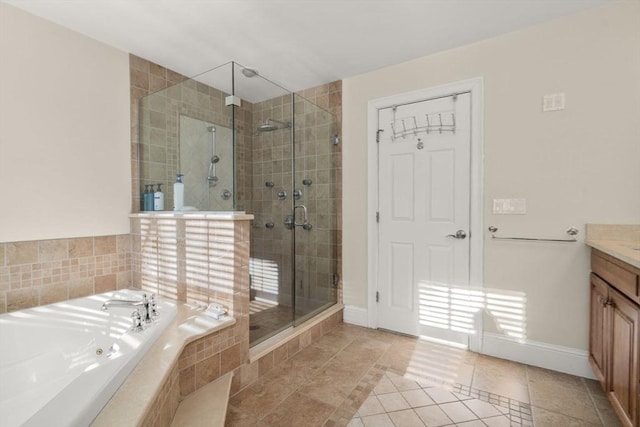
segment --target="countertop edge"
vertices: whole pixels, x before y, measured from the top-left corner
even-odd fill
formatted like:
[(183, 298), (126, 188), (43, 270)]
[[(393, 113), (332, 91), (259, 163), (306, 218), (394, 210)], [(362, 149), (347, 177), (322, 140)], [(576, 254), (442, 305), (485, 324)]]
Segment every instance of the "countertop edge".
[(253, 220), (255, 215), (242, 212), (219, 212), (197, 211), (180, 211), (176, 212), (172, 211), (158, 211), (156, 212), (145, 212), (129, 214), (129, 218), (170, 218), (193, 219), (219, 220), (222, 221), (234, 221)]
[(595, 240), (587, 239), (585, 244), (620, 260), (636, 268), (640, 269), (640, 251), (631, 249), (629, 242), (610, 240)]

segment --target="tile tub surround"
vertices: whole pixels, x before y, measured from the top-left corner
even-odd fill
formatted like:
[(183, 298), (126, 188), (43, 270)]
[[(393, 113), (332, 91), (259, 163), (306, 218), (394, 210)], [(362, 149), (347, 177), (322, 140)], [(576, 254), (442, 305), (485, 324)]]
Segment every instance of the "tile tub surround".
[(623, 261), (640, 269), (640, 224), (626, 224), (622, 225), (610, 224), (587, 224), (585, 243), (589, 246), (599, 250)]
[(212, 302), (220, 303), (228, 309), (231, 316), (248, 318), (249, 254), (249, 228), (253, 215), (234, 213), (210, 213), (200, 212), (180, 213), (167, 212), (131, 214), (133, 283), (135, 287), (183, 302), (208, 304)]
[(179, 366), (190, 345), (204, 339), (224, 343), (209, 358), (219, 358), (233, 334), (232, 330), (237, 327), (236, 320), (230, 316), (218, 322), (203, 315), (202, 309), (184, 304), (178, 304), (178, 311), (175, 318), (114, 395), (92, 423), (92, 427), (131, 426), (169, 426), (179, 404), (181, 386), (179, 373)]
[(133, 285), (153, 293), (193, 305), (207, 305), (213, 302), (222, 304), (237, 323), (222, 335), (203, 337), (187, 345), (181, 355), (176, 373), (179, 379), (179, 397), (184, 397), (226, 373), (235, 370), (248, 361), (249, 353), (249, 227), (253, 216), (239, 213), (206, 213), (202, 212), (180, 213), (143, 213), (131, 215)]
[(131, 287), (131, 243), (130, 234), (118, 235), (0, 243), (0, 313), (9, 312), (114, 290)]

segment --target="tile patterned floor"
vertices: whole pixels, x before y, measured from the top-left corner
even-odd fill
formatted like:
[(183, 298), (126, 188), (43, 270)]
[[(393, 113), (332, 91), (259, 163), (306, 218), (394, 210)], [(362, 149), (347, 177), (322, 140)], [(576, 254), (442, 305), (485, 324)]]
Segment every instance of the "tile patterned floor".
[(477, 354), (459, 349), (380, 331), (341, 324), (322, 338), (272, 369), (255, 383), (230, 398), (227, 426), (328, 426), (392, 426), (396, 427), (443, 426), (580, 426), (620, 426), (598, 382)]

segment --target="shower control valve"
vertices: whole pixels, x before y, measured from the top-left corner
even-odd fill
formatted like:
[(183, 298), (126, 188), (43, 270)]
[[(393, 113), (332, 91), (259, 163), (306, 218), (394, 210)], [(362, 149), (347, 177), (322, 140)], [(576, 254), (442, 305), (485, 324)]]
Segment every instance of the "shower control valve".
[(280, 200), (285, 200), (287, 196), (287, 195), (286, 191), (282, 190), (277, 193), (277, 198)]
[(290, 216), (285, 217), (284, 224), (286, 228), (290, 230), (293, 229), (294, 225), (294, 218), (292, 215), (288, 215)]
[(303, 194), (302, 190), (298, 189), (295, 189), (293, 193), (294, 198), (295, 200), (299, 200), (302, 196)]

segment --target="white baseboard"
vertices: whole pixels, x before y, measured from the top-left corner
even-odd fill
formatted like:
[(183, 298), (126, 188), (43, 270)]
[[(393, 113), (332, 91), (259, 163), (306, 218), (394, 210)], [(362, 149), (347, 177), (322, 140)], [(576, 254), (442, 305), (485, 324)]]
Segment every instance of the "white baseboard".
[(343, 310), (343, 322), (346, 323), (364, 327), (368, 327), (368, 314), (367, 309), (362, 308), (354, 306), (346, 305)]
[(483, 338), (482, 353), (487, 355), (535, 366), (592, 379), (596, 378), (589, 364), (587, 351), (527, 340), (523, 343), (513, 339), (498, 334), (485, 332)]

